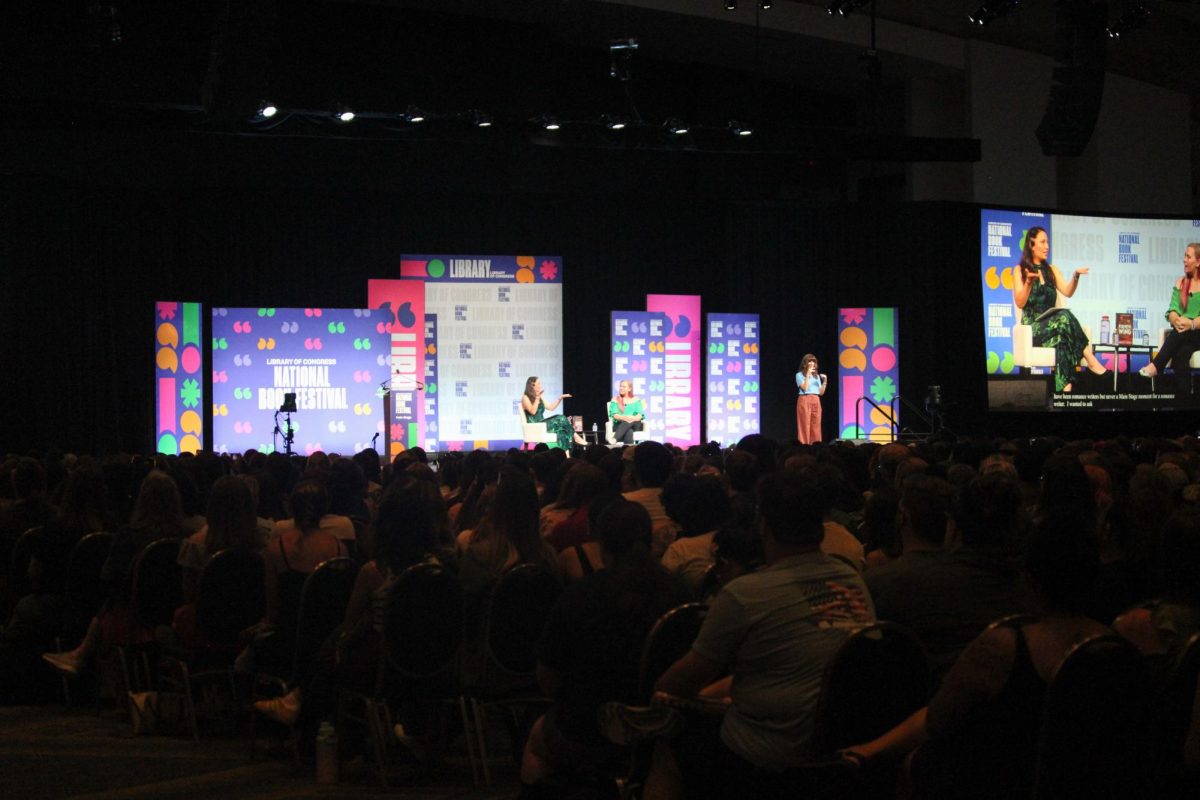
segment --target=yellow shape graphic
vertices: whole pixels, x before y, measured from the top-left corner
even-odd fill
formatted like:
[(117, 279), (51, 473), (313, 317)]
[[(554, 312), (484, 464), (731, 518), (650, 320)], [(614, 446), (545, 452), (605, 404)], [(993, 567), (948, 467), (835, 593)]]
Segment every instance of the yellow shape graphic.
[(863, 349), (867, 346), (868, 341), (868, 337), (865, 331), (857, 327), (848, 327), (841, 332), (840, 339), (842, 346)]
[(867, 364), (867, 359), (865, 354), (862, 350), (852, 349), (848, 349), (841, 352), (839, 358), (840, 365), (844, 368), (861, 372), (864, 371)]
[(167, 347), (160, 348), (156, 355), (156, 364), (159, 369), (174, 372), (178, 369), (178, 357), (176, 351)]
[(179, 338), (178, 330), (171, 323), (163, 323), (157, 327), (157, 340), (160, 345), (172, 347), (177, 347)]

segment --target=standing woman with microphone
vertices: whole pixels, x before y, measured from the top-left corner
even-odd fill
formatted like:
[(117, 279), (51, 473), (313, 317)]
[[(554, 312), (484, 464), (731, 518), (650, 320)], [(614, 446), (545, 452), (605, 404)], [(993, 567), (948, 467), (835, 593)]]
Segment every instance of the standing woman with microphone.
[(797, 410), (797, 420), (798, 438), (801, 444), (812, 444), (822, 441), (821, 426), (821, 409), (820, 396), (825, 393), (827, 382), (826, 376), (818, 372), (818, 361), (814, 354), (805, 354), (802, 358), (799, 369), (795, 376), (798, 389)]

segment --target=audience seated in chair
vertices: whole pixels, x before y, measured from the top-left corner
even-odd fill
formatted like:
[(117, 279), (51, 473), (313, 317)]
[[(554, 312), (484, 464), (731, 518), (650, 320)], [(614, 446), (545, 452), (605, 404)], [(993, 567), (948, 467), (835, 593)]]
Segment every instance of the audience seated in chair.
[(183, 539), (185, 532), (180, 494), (176, 483), (167, 473), (153, 469), (142, 482), (130, 524), (116, 532), (101, 574), (112, 588), (109, 601), (98, 615), (90, 623), (82, 641), (73, 651), (43, 654), (43, 659), (56, 669), (72, 677), (78, 676), (99, 649), (109, 646), (144, 643), (153, 640), (153, 631), (142, 627), (130, 602), (132, 568), (138, 553), (150, 543), (163, 539)]
[(671, 476), (663, 487), (662, 499), (665, 510), (678, 527), (677, 537), (667, 548), (662, 558), (663, 567), (678, 577), (694, 594), (698, 593), (708, 571), (716, 559), (714, 540), (718, 529), (731, 521), (732, 508), (728, 497), (719, 479), (712, 477), (699, 477), (681, 472)]
[(636, 702), (642, 642), (660, 614), (680, 602), (681, 596), (665, 570), (650, 554), (651, 525), (649, 515), (642, 506), (619, 498), (608, 505), (597, 519), (596, 534), (607, 568), (568, 588), (553, 607), (538, 650), (538, 680), (543, 690), (554, 702), (549, 712), (535, 722), (524, 751), (521, 769), (522, 784), (534, 784), (553, 775), (589, 767), (601, 771), (611, 768), (617, 755), (601, 736), (597, 724), (597, 709), (606, 701)]
[(1031, 540), (1025, 565), (1044, 612), (1036, 618), (1022, 618), (989, 627), (962, 651), (929, 705), (880, 738), (847, 748), (848, 757), (861, 762), (896, 759), (917, 750), (911, 760), (911, 779), (918, 796), (1011, 798), (1030, 795), (1033, 783), (1043, 697), (1057, 666), (1073, 646), (1089, 637), (1112, 633), (1105, 626), (1086, 616), (1099, 564), (1098, 549), (1087, 526), (1072, 515), (1057, 513), (1041, 521)]
[(926, 647), (936, 679), (943, 675), (963, 648), (992, 621), (1005, 615), (1036, 612), (1036, 599), (1020, 569), (1017, 538), (1022, 524), (1022, 502), (1016, 484), (1004, 475), (995, 474), (978, 477), (962, 490), (951, 515), (950, 537), (954, 546), (950, 552), (892, 576), (874, 597), (878, 616), (911, 629)]
[(659, 747), (647, 784), (647, 795), (653, 790), (660, 797), (726, 797), (738, 795), (756, 769), (781, 770), (806, 763), (823, 671), (853, 627), (874, 621), (873, 605), (857, 570), (821, 552), (825, 501), (818, 488), (794, 471), (780, 471), (765, 477), (758, 486), (759, 522), (766, 554), (766, 567), (733, 580), (717, 595), (691, 651), (668, 670), (657, 683), (658, 690), (681, 697), (727, 697), (731, 705), (721, 721), (719, 733), (689, 728), (673, 750)]

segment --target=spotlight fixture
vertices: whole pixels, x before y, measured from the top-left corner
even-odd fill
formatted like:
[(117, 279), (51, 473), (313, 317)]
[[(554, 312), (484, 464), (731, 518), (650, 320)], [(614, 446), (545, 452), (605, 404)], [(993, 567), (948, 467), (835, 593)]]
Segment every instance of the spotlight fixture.
[(333, 115), (336, 120), (343, 123), (348, 123), (354, 120), (356, 115), (354, 111), (345, 105), (339, 104), (335, 108)]
[(629, 81), (632, 76), (632, 62), (638, 48), (638, 41), (634, 38), (623, 38), (609, 41), (609, 49), (611, 58), (610, 71), (610, 76), (621, 81)]
[(259, 105), (257, 112), (257, 116), (260, 118), (268, 119), (274, 116), (278, 113), (278, 107), (273, 103), (269, 102), (265, 102)]
[(663, 125), (664, 129), (671, 135), (680, 136), (687, 134), (690, 129), (682, 120), (676, 117), (672, 117), (665, 121)]
[(987, 0), (968, 16), (968, 20), (974, 25), (985, 26), (996, 19), (1002, 17), (1015, 10), (1020, 5), (1020, 0)]
[(759, 8), (763, 10), (769, 10), (772, 6), (772, 0), (759, 0)]
[(829, 15), (834, 15), (847, 16), (873, 0), (830, 0), (826, 6), (826, 10)]
[(427, 120), (427, 114), (417, 105), (409, 105), (402, 116), (405, 121), (412, 124), (419, 124)]
[(474, 126), (480, 128), (487, 128), (492, 126), (492, 119), (490, 115), (478, 109), (474, 109), (469, 112), (469, 118)]
[(541, 115), (537, 121), (542, 129), (548, 131), (556, 131), (560, 129), (561, 125), (557, 119), (552, 115), (547, 113)]
[(625, 119), (619, 116), (605, 114), (601, 119), (604, 125), (608, 130), (617, 131), (625, 129), (627, 125)]
[(754, 134), (753, 128), (736, 120), (729, 120), (728, 127), (732, 134), (738, 137), (748, 137)]
[(733, 11), (737, 9), (737, 0), (724, 0), (724, 6), (726, 10)]
[(1144, 0), (1126, 0), (1122, 14), (1115, 22), (1106, 28), (1107, 35), (1112, 39), (1119, 41), (1123, 35), (1143, 27), (1147, 22), (1150, 16), (1150, 9)]

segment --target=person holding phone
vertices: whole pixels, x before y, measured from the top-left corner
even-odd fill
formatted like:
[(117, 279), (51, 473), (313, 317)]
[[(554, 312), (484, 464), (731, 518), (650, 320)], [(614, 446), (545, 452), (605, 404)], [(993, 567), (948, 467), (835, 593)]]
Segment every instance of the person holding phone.
[(1186, 246), (1183, 260), (1184, 276), (1175, 282), (1168, 311), (1165, 316), (1171, 328), (1158, 352), (1150, 363), (1138, 372), (1145, 377), (1153, 377), (1161, 373), (1169, 362), (1173, 367), (1178, 383), (1177, 398), (1188, 397), (1191, 393), (1191, 372), (1190, 363), (1192, 355), (1200, 346), (1200, 332), (1197, 328), (1200, 315), (1200, 297), (1191, 300), (1194, 294), (1200, 293), (1200, 243), (1191, 243)]
[(821, 424), (821, 409), (820, 396), (824, 394), (827, 386), (827, 377), (819, 372), (819, 366), (816, 356), (812, 354), (804, 354), (795, 377), (798, 389), (797, 410), (797, 419), (798, 439), (803, 444), (812, 444), (822, 441)]

